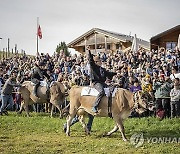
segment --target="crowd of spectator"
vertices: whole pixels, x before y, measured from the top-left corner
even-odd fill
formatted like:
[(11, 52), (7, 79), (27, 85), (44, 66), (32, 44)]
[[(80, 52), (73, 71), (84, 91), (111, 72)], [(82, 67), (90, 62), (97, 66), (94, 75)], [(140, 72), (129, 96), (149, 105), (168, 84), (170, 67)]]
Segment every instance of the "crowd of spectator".
[[(180, 50), (167, 50), (163, 48), (158, 49), (160, 50), (153, 50), (150, 52), (140, 49), (136, 52), (129, 51), (125, 53), (119, 50), (113, 53), (97, 53), (99, 57), (102, 61), (102, 66), (108, 70), (113, 72), (117, 72), (117, 75), (113, 77), (111, 81), (108, 79), (106, 80), (107, 84), (114, 84), (119, 87), (127, 89), (133, 92), (137, 91), (142, 90), (142, 92), (147, 93), (151, 96), (156, 106), (156, 110), (163, 110), (166, 117), (178, 117), (180, 114), (180, 80), (179, 82), (180, 76)], [(66, 56), (62, 50), (60, 53), (49, 56), (49, 53), (45, 54), (41, 53), (39, 56), (15, 55), (9, 58), (0, 60), (0, 89), (13, 71), (14, 72), (17, 73), (17, 82), (21, 84), (24, 81), (31, 79), (32, 70), (35, 63), (39, 63), (43, 64), (43, 69), (45, 69), (50, 77), (50, 81), (56, 81), (63, 82), (71, 87), (71, 86), (76, 85), (84, 86), (90, 84), (90, 76), (89, 78), (90, 71), (86, 54), (75, 55), (77, 54)], [(14, 100), (17, 110), (20, 103), (19, 95), (16, 95)]]

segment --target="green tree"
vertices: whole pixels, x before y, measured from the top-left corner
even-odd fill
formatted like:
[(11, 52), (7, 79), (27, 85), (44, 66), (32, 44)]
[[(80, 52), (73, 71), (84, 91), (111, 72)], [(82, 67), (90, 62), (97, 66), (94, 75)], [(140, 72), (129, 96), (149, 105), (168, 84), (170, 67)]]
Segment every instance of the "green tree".
[(65, 42), (61, 42), (61, 44), (60, 42), (58, 46), (57, 44), (56, 52), (59, 53), (60, 53), (60, 52), (62, 49), (66, 56), (69, 56), (70, 52), (69, 53), (68, 48)]

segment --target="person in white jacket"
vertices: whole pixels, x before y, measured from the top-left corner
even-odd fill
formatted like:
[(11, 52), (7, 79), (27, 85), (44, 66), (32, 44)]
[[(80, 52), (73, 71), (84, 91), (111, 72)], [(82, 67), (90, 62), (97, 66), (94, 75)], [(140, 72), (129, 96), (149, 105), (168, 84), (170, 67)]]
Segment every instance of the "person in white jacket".
[(180, 73), (178, 71), (178, 66), (173, 66), (172, 69), (172, 75), (171, 73), (170, 78), (172, 81), (176, 78), (179, 78), (180, 80)]
[(171, 91), (170, 93), (171, 101), (171, 118), (175, 117), (179, 117), (180, 115), (180, 80), (179, 78), (175, 78), (173, 82), (174, 82), (174, 87)]

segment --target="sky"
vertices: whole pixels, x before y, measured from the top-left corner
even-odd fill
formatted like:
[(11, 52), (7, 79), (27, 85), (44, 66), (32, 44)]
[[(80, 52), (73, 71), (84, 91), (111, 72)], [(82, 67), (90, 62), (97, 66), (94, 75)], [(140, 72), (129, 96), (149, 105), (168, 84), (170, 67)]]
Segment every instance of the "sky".
[(149, 39), (157, 34), (180, 24), (180, 0), (0, 0), (0, 39), (0, 50), (7, 47), (7, 40), (10, 39), (10, 49), (14, 48), (16, 43), (17, 45), (18, 51), (25, 50), (27, 54), (36, 55), (36, 49), (37, 17), (39, 17), (39, 23), (41, 27), (43, 38), (39, 42), (39, 53), (46, 53), (53, 54), (57, 46), (61, 41), (65, 41), (67, 44), (86, 32), (93, 28), (100, 28), (102, 29), (134, 36), (135, 33), (139, 39), (140, 38), (149, 41)]

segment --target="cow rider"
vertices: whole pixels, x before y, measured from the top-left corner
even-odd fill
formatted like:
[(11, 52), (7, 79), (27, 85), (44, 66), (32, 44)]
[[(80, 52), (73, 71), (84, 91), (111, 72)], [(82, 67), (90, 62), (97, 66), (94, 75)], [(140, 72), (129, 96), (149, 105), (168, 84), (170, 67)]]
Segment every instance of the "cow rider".
[[(35, 66), (33, 70), (31, 78), (31, 83), (32, 81), (35, 85), (33, 91), (33, 95), (37, 97), (38, 97), (37, 92), (38, 88), (40, 85), (40, 80), (41, 82), (44, 78), (45, 77), (48, 81), (50, 77), (49, 76), (47, 73), (47, 71), (43, 68), (45, 64), (42, 62), (38, 62), (34, 64), (36, 65)], [(45, 87), (47, 87), (47, 89), (46, 94), (49, 95), (49, 85)], [(48, 82), (47, 80), (47, 84), (49, 84)]]
[(96, 98), (95, 102), (92, 108), (92, 112), (97, 113), (98, 113), (98, 106), (103, 96), (105, 95), (104, 88), (107, 87), (106, 82), (105, 84), (106, 78), (109, 78), (111, 80), (113, 76), (117, 74), (118, 73), (112, 72), (110, 72), (105, 69), (106, 68), (101, 67), (102, 61), (101, 63), (101, 59), (97, 56), (96, 55), (93, 59), (93, 56), (90, 51), (89, 49), (87, 55), (87, 56), (90, 66), (90, 75), (92, 82), (93, 87), (99, 92), (99, 93)]

